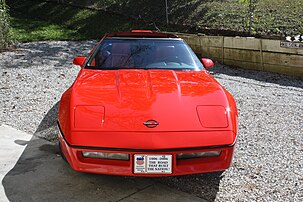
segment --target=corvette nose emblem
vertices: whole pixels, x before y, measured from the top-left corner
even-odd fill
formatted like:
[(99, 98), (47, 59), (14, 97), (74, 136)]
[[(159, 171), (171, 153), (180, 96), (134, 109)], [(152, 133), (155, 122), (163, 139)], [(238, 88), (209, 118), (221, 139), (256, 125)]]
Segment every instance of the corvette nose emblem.
[(153, 120), (149, 120), (143, 123), (143, 124), (149, 128), (154, 128), (158, 126), (159, 124), (157, 121)]

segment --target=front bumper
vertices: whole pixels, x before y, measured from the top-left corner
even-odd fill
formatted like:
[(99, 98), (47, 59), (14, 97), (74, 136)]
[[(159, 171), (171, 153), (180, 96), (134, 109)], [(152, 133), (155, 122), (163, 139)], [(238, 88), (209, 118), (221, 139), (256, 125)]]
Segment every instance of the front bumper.
[[(84, 147), (77, 147), (69, 145), (61, 134), (59, 132), (59, 140), (63, 154), (72, 168), (77, 171), (82, 172), (86, 172), (100, 174), (104, 174), (128, 176), (136, 176), (155, 177), (172, 176), (194, 174), (219, 171), (225, 170), (230, 167), (234, 151), (235, 145), (225, 147), (190, 149), (192, 148), (181, 149), (173, 150), (175, 149), (157, 150), (150, 151), (148, 150), (142, 150), (130, 149), (124, 150), (108, 149), (101, 148), (103, 149)], [(134, 154), (153, 154), (151, 155), (159, 154), (172, 155), (172, 174), (150, 174), (134, 173)], [(101, 159), (87, 158), (82, 155), (82, 151), (95, 152), (109, 152), (116, 153), (114, 152), (130, 154), (129, 160), (117, 160)], [(209, 157), (186, 159), (177, 159), (177, 154), (182, 153), (203, 152), (210, 151), (214, 151), (219, 149), (221, 152), (220, 156), (214, 157)]]

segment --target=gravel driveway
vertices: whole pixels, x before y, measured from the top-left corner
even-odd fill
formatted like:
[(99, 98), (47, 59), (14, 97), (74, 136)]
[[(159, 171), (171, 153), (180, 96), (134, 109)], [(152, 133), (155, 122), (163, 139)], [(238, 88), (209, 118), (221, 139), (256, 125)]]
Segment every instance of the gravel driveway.
[[(214, 200), (219, 201), (303, 201), (303, 80), (267, 73), (236, 69), (218, 65), (212, 71), (215, 78), (229, 91), (233, 94), (237, 102), (239, 110), (239, 137), (232, 167), (227, 171), (220, 173), (153, 179), (160, 182), (193, 194), (210, 201)], [(19, 44), (17, 49), (11, 52), (0, 53), (0, 124), (6, 124), (41, 137), (51, 141), (56, 141), (56, 133), (55, 126), (58, 103), (61, 95), (71, 84), (75, 78), (79, 69), (71, 64), (73, 57), (77, 55), (86, 54), (92, 47), (95, 41), (77, 42), (43, 42)]]

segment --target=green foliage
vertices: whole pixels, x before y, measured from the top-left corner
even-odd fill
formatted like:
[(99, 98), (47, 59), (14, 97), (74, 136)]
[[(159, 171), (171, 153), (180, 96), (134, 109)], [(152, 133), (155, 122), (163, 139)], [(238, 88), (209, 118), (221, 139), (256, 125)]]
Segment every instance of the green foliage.
[[(165, 0), (156, 0), (152, 1), (142, 0), (64, 0), (64, 2), (72, 2), (78, 5), (88, 5), (100, 9), (99, 11), (58, 4), (56, 0), (52, 3), (44, 0), (8, 0), (12, 13), (14, 17), (12, 26), (15, 32), (22, 33), (24, 40), (36, 40), (56, 39), (84, 39), (99, 38), (105, 33), (116, 31), (127, 31), (131, 29), (155, 29), (155, 27), (141, 21), (135, 21), (128, 17), (154, 21), (161, 30), (166, 30), (182, 32), (188, 30), (192, 27), (204, 29), (205, 28), (217, 30), (244, 31), (248, 33), (250, 21), (250, 0), (188, 0), (168, 1), (169, 19), (170, 23), (184, 26), (166, 26), (165, 13)], [(303, 0), (252, 0), (252, 23), (251, 32), (257, 34), (278, 34), (287, 33), (288, 35), (303, 34)], [(32, 31), (25, 26), (33, 21)], [(18, 34), (14, 32), (14, 37), (22, 41)], [(51, 36), (42, 30), (50, 30)], [(20, 29), (20, 23), (25, 25)], [(34, 29), (37, 25), (39, 29)], [(120, 13), (120, 15), (114, 14), (115, 13)], [(19, 19), (18, 23), (15, 19)], [(41, 27), (42, 31), (38, 31)]]
[(36, 41), (49, 40), (77, 40), (82, 39), (82, 35), (78, 34), (76, 30), (66, 28), (62, 26), (44, 21), (29, 19), (13, 17), (11, 19), (12, 28), (11, 26), (11, 38), (15, 40), (13, 41), (24, 42)]
[(285, 33), (289, 35), (303, 34), (303, 14), (302, 10), (303, 6), (303, 0), (275, 0), (274, 2), (270, 0), (259, 0), (256, 4), (254, 15), (254, 27), (256, 30), (256, 32), (267, 34), (274, 33)]
[(239, 0), (240, 3), (249, 4), (250, 2), (250, 0)]
[(25, 41), (48, 40), (75, 40), (98, 39), (106, 33), (116, 31), (128, 31), (133, 28), (146, 28), (145, 24), (135, 23), (123, 16), (109, 13), (102, 11), (98, 11), (90, 9), (84, 9), (66, 5), (55, 3), (36, 0), (11, 0), (10, 5), (12, 10), (11, 15), (14, 16), (12, 25), (13, 29), (13, 35), (14, 39), (24, 42)]
[(8, 13), (8, 8), (4, 0), (0, 0), (0, 50), (6, 48), (7, 48), (11, 41), (10, 40), (9, 30), (10, 26), (10, 21)]

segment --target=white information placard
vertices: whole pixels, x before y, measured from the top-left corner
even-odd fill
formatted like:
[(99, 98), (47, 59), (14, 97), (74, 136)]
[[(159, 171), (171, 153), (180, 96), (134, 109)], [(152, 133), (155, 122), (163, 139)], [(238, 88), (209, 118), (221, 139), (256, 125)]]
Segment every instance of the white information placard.
[(160, 155), (140, 154), (135, 154), (134, 157), (134, 173), (138, 173), (155, 174), (171, 174), (172, 172), (172, 155), (166, 155), (160, 154)]

